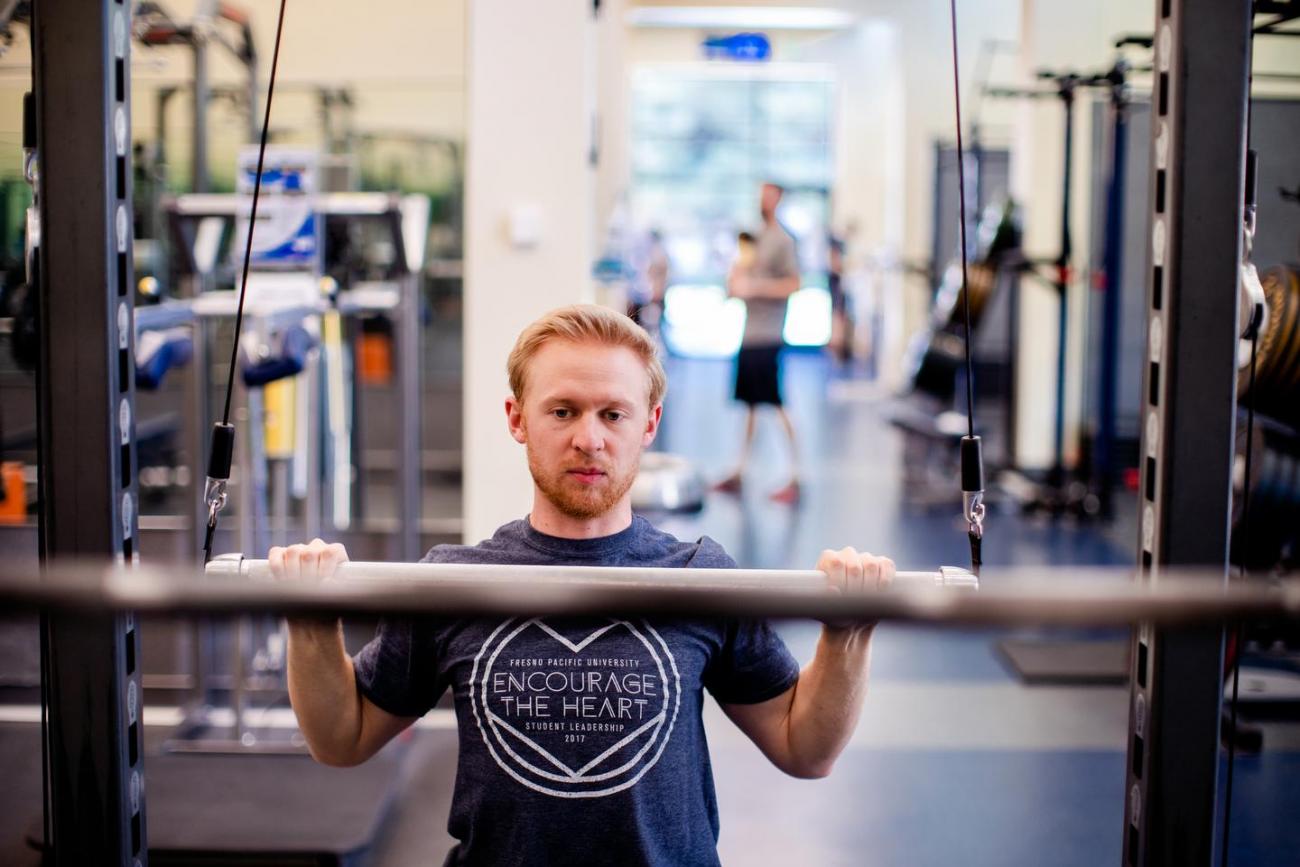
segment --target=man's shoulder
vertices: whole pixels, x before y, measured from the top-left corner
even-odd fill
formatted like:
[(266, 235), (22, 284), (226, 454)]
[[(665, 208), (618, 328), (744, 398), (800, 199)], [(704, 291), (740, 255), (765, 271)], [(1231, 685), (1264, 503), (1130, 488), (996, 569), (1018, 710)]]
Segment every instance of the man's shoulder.
[(690, 566), (698, 568), (737, 568), (737, 563), (718, 542), (707, 536), (701, 536), (694, 544), (696, 554)]
[(419, 562), (427, 563), (505, 563), (518, 562), (520, 558), (520, 542), (523, 520), (515, 520), (499, 527), (491, 538), (482, 540), (475, 544), (439, 544), (430, 549)]
[[(581, 560), (594, 556), (605, 560), (605, 565), (633, 565), (678, 568), (735, 568), (736, 564), (719, 543), (707, 536), (702, 536), (693, 541), (684, 541), (656, 526), (642, 515), (635, 515), (633, 521), (632, 532), (614, 548), (598, 552), (582, 552)], [(560, 552), (541, 550), (529, 544), (527, 523), (524, 519), (504, 524), (489, 538), (472, 545), (458, 544), (442, 544), (431, 548), (420, 561), (425, 563), (516, 564), (541, 564), (553, 561), (568, 561), (575, 552)]]
[(635, 519), (641, 526), (641, 553), (647, 560), (658, 561), (661, 565), (696, 568), (735, 568), (736, 564), (719, 543), (707, 536), (702, 536), (694, 541), (682, 541), (671, 533), (656, 526), (647, 519), (638, 515)]

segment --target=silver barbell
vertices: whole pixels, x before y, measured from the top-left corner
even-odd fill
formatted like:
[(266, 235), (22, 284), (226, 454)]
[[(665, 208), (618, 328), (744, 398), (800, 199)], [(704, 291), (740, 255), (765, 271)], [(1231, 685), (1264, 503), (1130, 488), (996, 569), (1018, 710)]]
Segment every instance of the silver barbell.
[(647, 615), (806, 618), (840, 622), (895, 620), (951, 625), (1022, 625), (1067, 626), (1206, 623), (1267, 618), (1300, 619), (1300, 583), (1225, 582), (1221, 571), (1161, 569), (1159, 581), (1135, 581), (1128, 570), (1063, 567), (986, 571), (979, 592), (954, 592), (954, 588), (975, 586), (959, 569), (907, 573), (887, 590), (842, 594), (828, 590), (821, 572), (774, 572), (759, 570), (628, 569), (608, 567), (460, 566), (424, 564), (347, 564), (334, 579), (321, 583), (270, 580), (266, 563), (235, 557), (219, 559), (204, 573), (182, 567), (135, 567), (65, 564), (0, 570), (0, 601), (4, 607), (175, 614), (258, 612), (298, 615), (371, 614), (473, 616)]
[[(337, 567), (335, 577), (342, 581), (435, 581), (493, 585), (504, 583), (552, 584), (570, 586), (603, 587), (677, 588), (684, 584), (696, 589), (709, 589), (721, 592), (758, 590), (779, 591), (825, 591), (827, 576), (818, 570), (563, 566), (380, 562), (346, 562)], [(965, 590), (979, 590), (979, 579), (967, 569), (944, 566), (935, 571), (901, 571), (894, 574), (893, 585), (909, 589), (943, 588)], [(236, 553), (216, 556), (204, 569), (208, 576), (236, 577), (257, 581), (273, 580), (268, 560), (250, 559)]]

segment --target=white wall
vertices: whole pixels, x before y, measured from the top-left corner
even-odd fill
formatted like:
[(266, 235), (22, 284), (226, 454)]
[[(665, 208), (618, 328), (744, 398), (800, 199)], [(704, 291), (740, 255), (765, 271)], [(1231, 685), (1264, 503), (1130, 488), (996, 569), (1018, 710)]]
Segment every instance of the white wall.
[[(592, 222), (595, 204), (595, 176), (589, 158), (596, 87), (590, 0), (548, 0), (544, 3), (515, 0), (474, 0), (469, 10), (464, 339), (464, 538), (471, 543), (490, 535), (497, 526), (528, 512), (532, 488), (523, 451), (508, 435), (503, 408), (508, 389), (504, 362), (519, 331), (550, 308), (591, 299)], [(521, 207), (537, 209), (541, 236), (535, 246), (522, 248), (510, 244), (506, 231), (511, 213)]]
[[(272, 121), (272, 130), (285, 139), (313, 142), (318, 126), (316, 102), (309, 89), (318, 85), (350, 86), (358, 98), (355, 117), (359, 129), (401, 130), (461, 139), (465, 125), (465, 20), (467, 0), (385, 0), (367, 7), (343, 0), (311, 0), (287, 5)], [(192, 73), (192, 53), (184, 46), (149, 48), (132, 44), (132, 139), (155, 138), (155, 92), (161, 87), (189, 84)], [(0, 132), (20, 133), (22, 92), (30, 87), (28, 42), (25, 30), (16, 28), (16, 38), (5, 55), (0, 80)], [(213, 106), (210, 122), (210, 164), (214, 173), (232, 177), (236, 149), (248, 139), (244, 117), (224, 103)], [(192, 109), (188, 96), (176, 96), (169, 107), (167, 137), (174, 179), (189, 178)], [(262, 94), (270, 71), (278, 4), (267, 0), (236, 0), (236, 5), (250, 12), (259, 59)], [(241, 66), (221, 47), (210, 48), (210, 80), (215, 85), (241, 86), (246, 80)], [(200, 4), (198, 0), (168, 0), (163, 4), (176, 21), (187, 24)], [(0, 152), (0, 168), (17, 170), (22, 155), (15, 148)], [(222, 24), (219, 32), (235, 34)]]
[(624, 0), (602, 0), (600, 15), (596, 24), (597, 106), (598, 163), (597, 167), (595, 225), (598, 236), (595, 240), (598, 246), (602, 239), (599, 234), (625, 193), (629, 171), (629, 81), (627, 55), (628, 30), (624, 22), (627, 4)]

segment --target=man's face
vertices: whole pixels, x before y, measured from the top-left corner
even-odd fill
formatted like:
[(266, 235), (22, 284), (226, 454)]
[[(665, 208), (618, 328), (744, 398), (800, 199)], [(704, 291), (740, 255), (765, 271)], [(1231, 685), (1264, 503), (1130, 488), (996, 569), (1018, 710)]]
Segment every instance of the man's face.
[(554, 340), (543, 345), (529, 362), (523, 402), (508, 397), (506, 405), (512, 437), (526, 446), (530, 471), (539, 490), (563, 515), (586, 520), (605, 514), (627, 495), (639, 468), (640, 454), (655, 438), (662, 407), (648, 408), (649, 378), (644, 364), (632, 350), (622, 347)]

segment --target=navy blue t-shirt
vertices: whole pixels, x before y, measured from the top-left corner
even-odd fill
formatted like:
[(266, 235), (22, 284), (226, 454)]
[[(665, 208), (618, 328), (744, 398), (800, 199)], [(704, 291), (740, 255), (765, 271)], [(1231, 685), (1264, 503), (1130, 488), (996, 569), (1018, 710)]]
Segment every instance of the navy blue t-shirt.
[[(378, 707), (398, 716), (420, 716), (433, 707), (445, 690), (452, 689), (459, 728), (459, 762), (448, 830), (459, 841), (447, 864), (717, 865), (718, 811), (701, 713), (705, 688), (721, 703), (758, 703), (780, 695), (795, 684), (800, 670), (786, 647), (765, 621), (710, 618), (693, 619), (521, 618), (387, 620), (354, 659), (359, 690)], [(507, 524), (478, 546), (441, 545), (432, 549), (423, 561), (449, 563), (734, 568), (735, 563), (712, 539), (683, 543), (637, 515), (628, 529), (605, 538), (574, 540), (542, 535), (524, 519)]]

